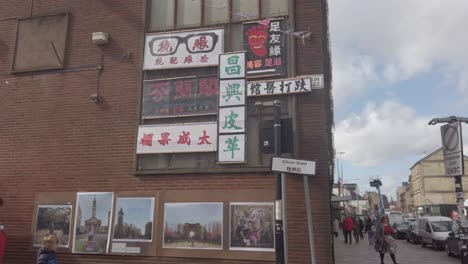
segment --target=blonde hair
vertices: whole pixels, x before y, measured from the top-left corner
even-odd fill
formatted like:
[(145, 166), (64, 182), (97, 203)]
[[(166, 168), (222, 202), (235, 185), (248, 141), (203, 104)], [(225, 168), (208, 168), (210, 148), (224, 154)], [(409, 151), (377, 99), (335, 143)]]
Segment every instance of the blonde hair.
[(53, 246), (58, 244), (58, 239), (55, 235), (51, 234), (46, 234), (48, 235), (45, 235), (42, 241), (42, 246), (47, 249), (51, 249)]

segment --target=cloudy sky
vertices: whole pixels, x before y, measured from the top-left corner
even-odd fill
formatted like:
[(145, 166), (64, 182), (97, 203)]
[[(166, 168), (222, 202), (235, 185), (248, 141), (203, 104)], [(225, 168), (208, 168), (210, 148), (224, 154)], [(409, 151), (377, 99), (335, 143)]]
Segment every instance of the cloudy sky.
[[(386, 1), (364, 0), (357, 1), (341, 0), (329, 0), (329, 17), (333, 67), (333, 94), (335, 106), (335, 147), (337, 152), (346, 152), (336, 156), (342, 161), (345, 182), (358, 182), (362, 191), (369, 190), (369, 177), (379, 175), (383, 180), (383, 192), (396, 200), (396, 187), (408, 179), (410, 168), (418, 160), (441, 146), (440, 126), (428, 126), (428, 122), (434, 117), (444, 117), (452, 115), (468, 117), (468, 35), (465, 30), (468, 20), (468, 1), (456, 0), (398, 0)], [(468, 124), (463, 125), (465, 149), (468, 149)]]

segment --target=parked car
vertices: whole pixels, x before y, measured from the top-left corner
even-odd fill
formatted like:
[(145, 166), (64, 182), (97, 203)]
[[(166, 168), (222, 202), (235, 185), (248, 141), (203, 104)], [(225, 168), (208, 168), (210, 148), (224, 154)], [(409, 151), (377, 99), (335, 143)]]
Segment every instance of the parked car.
[(428, 216), (419, 219), (418, 224), (419, 237), (421, 238), (421, 246), (424, 247), (429, 244), (433, 245), (433, 249), (440, 250), (445, 248), (445, 240), (449, 237), (449, 233), (454, 231), (454, 223), (451, 218), (447, 217), (435, 216)]
[(417, 222), (417, 219), (415, 218), (403, 218), (404, 221), (413, 222)]
[(445, 248), (446, 252), (448, 256), (460, 256), (461, 254), (462, 247), (463, 243), (462, 243), (461, 239), (466, 239), (465, 235), (468, 234), (468, 225), (464, 224), (462, 229), (455, 226), (455, 231), (449, 233), (449, 237), (446, 239)]
[(409, 222), (405, 221), (402, 221), (394, 223), (393, 228), (393, 233), (392, 235), (397, 239), (404, 239), (406, 236), (406, 232), (409, 226)]
[(421, 243), (419, 235), (418, 226), (418, 222), (416, 221), (412, 222), (411, 221), (408, 228), (406, 231), (406, 241), (415, 244), (419, 244)]

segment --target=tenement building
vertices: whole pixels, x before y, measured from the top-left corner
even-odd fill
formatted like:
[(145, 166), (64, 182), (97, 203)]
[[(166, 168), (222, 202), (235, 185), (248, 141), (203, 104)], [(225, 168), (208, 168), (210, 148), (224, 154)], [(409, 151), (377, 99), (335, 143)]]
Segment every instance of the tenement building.
[[(273, 263), (282, 247), (289, 263), (309, 263), (328, 264), (333, 262), (330, 211), (330, 197), (334, 158), (332, 130), (333, 122), (327, 0), (112, 0), (64, 1), (52, 0), (1, 0), (0, 5), (0, 148), (0, 223), (4, 225), (7, 236), (5, 262), (11, 264), (32, 263), (45, 234), (55, 234), (59, 240), (58, 258), (61, 263)], [(309, 162), (284, 163), (273, 173), (271, 165), (274, 156)], [(285, 243), (275, 242), (281, 217)], [(315, 165), (313, 174), (303, 178), (304, 164)], [(311, 209), (313, 232), (308, 228), (307, 206)]]

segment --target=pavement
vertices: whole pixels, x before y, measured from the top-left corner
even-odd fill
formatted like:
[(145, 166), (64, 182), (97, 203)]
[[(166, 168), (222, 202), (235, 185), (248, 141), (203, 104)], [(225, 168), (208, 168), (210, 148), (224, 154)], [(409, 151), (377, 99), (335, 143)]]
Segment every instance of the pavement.
[[(416, 245), (406, 242), (406, 240), (397, 240), (398, 246), (396, 256), (397, 264), (460, 264), (460, 259), (454, 257), (450, 257), (443, 251), (435, 251), (429, 246), (423, 249), (420, 245)], [(353, 244), (344, 244), (344, 238), (341, 233), (337, 239), (336, 237), (334, 242), (335, 252), (335, 264), (380, 264), (380, 258), (378, 253), (374, 250), (373, 246), (369, 246), (367, 236), (357, 244), (353, 242)], [(384, 264), (393, 264), (389, 254), (385, 254)]]

